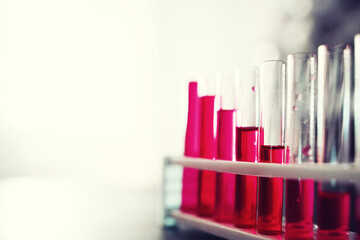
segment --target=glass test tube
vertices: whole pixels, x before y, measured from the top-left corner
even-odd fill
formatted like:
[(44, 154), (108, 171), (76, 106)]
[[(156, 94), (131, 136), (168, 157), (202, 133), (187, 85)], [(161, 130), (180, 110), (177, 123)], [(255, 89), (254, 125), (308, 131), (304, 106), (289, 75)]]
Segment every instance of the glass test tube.
[[(185, 148), (184, 155), (188, 157), (200, 157), (200, 122), (201, 112), (200, 99), (198, 95), (198, 83), (194, 81), (189, 83), (188, 104), (188, 113), (187, 126), (185, 138)], [(198, 174), (198, 170), (192, 168), (184, 167), (183, 171), (182, 186), (182, 198), (180, 210), (187, 212), (191, 212), (196, 211), (197, 203)]]
[[(217, 156), (217, 124), (218, 118), (217, 118), (219, 107), (219, 99), (217, 95), (216, 96), (218, 85), (218, 78), (206, 81), (206, 95), (201, 97), (200, 101), (201, 105), (201, 123), (200, 146), (200, 157), (205, 158), (210, 160), (214, 160)], [(198, 178), (198, 199), (197, 214), (200, 216), (213, 216), (214, 212), (215, 204), (215, 194), (216, 176), (216, 172), (207, 170), (200, 170)]]
[[(321, 45), (318, 49), (318, 91), (317, 152), (318, 162), (323, 163), (347, 163), (352, 162), (351, 142), (351, 131), (353, 131), (351, 124), (352, 109), (351, 106), (351, 75), (351, 50), (349, 46), (344, 44), (338, 44), (336, 45)], [(318, 228), (317, 239), (344, 239), (348, 237), (350, 202), (350, 197), (345, 185), (334, 179), (333, 180), (319, 182), (318, 189), (317, 219)]]
[[(354, 39), (354, 72), (355, 77), (354, 81), (355, 85), (355, 89), (354, 102), (358, 104), (354, 104), (355, 120), (355, 160), (356, 164), (359, 165), (360, 163), (360, 107), (360, 93), (360, 34), (357, 34)], [(360, 187), (358, 183), (357, 190), (355, 208), (355, 230), (358, 235), (358, 239), (360, 239)]]
[[(313, 163), (315, 158), (316, 142), (315, 127), (316, 129), (316, 106), (315, 102), (316, 96), (316, 55), (312, 53), (300, 53), (288, 55), (287, 64), (286, 119), (285, 141), (286, 151), (286, 155), (290, 164)], [(313, 217), (314, 195), (314, 181), (311, 179), (286, 179), (286, 209), (285, 214), (286, 218), (285, 227), (285, 239), (313, 239)]]
[[(259, 145), (263, 143), (262, 134), (262, 130), (259, 129), (259, 106), (258, 95), (259, 91), (258, 86), (258, 69), (254, 67), (241, 67), (237, 69), (237, 75), (236, 79), (237, 85), (237, 116), (236, 139), (236, 161), (257, 162), (259, 157)], [(234, 224), (236, 227), (247, 228), (253, 228), (256, 224), (257, 176), (236, 175), (235, 198), (235, 209)]]
[[(221, 73), (220, 92), (220, 109), (218, 113), (218, 144), (217, 159), (232, 161), (235, 159), (235, 127), (236, 123), (235, 106), (235, 90), (234, 71), (229, 73)], [(216, 173), (216, 196), (214, 217), (216, 221), (225, 222), (232, 222), (234, 213), (235, 183), (235, 175), (230, 173)]]
[[(354, 95), (354, 102), (356, 103), (360, 103), (360, 33), (359, 33), (355, 35), (354, 42), (354, 86), (355, 90)], [(354, 104), (354, 108), (355, 128), (355, 154), (356, 164), (360, 164), (360, 139), (360, 126), (360, 104)]]
[[(282, 61), (266, 61), (261, 64), (260, 89), (260, 128), (263, 128), (264, 134), (264, 142), (260, 148), (260, 163), (284, 163), (284, 122), (285, 100), (285, 63)], [(258, 188), (258, 202), (257, 225), (257, 232), (264, 234), (281, 234), (282, 230), (283, 187), (283, 179), (275, 177), (259, 177)]]

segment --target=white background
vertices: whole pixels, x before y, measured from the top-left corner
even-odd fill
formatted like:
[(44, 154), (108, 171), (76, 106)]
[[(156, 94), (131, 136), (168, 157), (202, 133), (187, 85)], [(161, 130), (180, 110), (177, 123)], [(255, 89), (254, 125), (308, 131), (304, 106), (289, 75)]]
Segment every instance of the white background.
[(216, 71), (228, 70), (237, 65), (259, 65), (261, 60), (284, 58), (288, 52), (308, 50), (308, 41), (312, 23), (308, 15), (312, 5), (310, 0), (253, 0), (64, 0), (0, 0), (0, 238), (5, 240), (42, 239), (110, 240), (121, 239), (166, 239), (166, 233), (159, 227), (161, 208), (160, 194), (162, 166), (162, 158), (166, 155), (178, 155), (183, 153), (187, 108), (187, 83), (201, 74), (212, 77)]
[(0, 177), (17, 176), (71, 176), (94, 179), (101, 182), (129, 186), (159, 186), (161, 175), (161, 161), (163, 156), (169, 154), (182, 154), (186, 121), (187, 101), (187, 82), (200, 74), (211, 75), (220, 70), (229, 69), (236, 65), (258, 65), (261, 60), (282, 58), (290, 51), (305, 51), (312, 20), (306, 17), (311, 5), (311, 0), (298, 5), (295, 12), (291, 8), (295, 1), (275, 0), (240, 1), (192, 0), (139, 0), (129, 1), (107, 0), (67, 0), (59, 1), (37, 0), (1, 0), (0, 53)]

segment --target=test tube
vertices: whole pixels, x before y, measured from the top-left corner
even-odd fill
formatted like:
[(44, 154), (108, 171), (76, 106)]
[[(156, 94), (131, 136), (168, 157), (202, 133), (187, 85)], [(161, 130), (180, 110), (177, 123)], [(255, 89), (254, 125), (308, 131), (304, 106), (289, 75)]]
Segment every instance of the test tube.
[[(219, 98), (217, 94), (219, 78), (217, 77), (213, 79), (207, 79), (204, 83), (206, 86), (206, 94), (200, 97), (201, 109), (201, 123), (200, 146), (200, 157), (214, 161), (217, 156), (217, 128), (219, 104)], [(200, 170), (198, 178), (198, 198), (197, 215), (202, 216), (210, 217), (214, 215), (215, 202), (216, 180), (216, 172), (207, 170)]]
[[(262, 131), (259, 127), (259, 101), (258, 95), (259, 91), (258, 86), (258, 69), (255, 67), (240, 67), (236, 69), (237, 75), (236, 79), (237, 85), (237, 116), (236, 139), (236, 161), (252, 162), (254, 163), (258, 162), (259, 154), (259, 145), (263, 144)], [(256, 226), (257, 176), (236, 175), (235, 196), (235, 205), (234, 226), (242, 228), (252, 228)]]
[[(355, 81), (354, 79), (355, 87), (355, 92), (354, 99), (356, 103), (360, 103), (360, 34), (357, 34), (354, 39), (354, 65)], [(360, 104), (354, 104), (355, 120), (355, 142), (356, 146), (355, 151), (356, 155), (355, 162), (358, 166), (360, 163)], [(357, 184), (357, 191), (355, 203), (355, 230), (358, 235), (358, 239), (360, 239), (360, 184)]]
[[(280, 164), (284, 163), (284, 127), (285, 95), (285, 63), (282, 61), (266, 61), (261, 64), (260, 89), (260, 127), (264, 132), (264, 142), (260, 148), (260, 164), (272, 163), (276, 163)], [(283, 197), (283, 179), (276, 177), (259, 177), (258, 186), (258, 201), (257, 226), (257, 232), (264, 234), (282, 234), (282, 219)]]
[[(352, 109), (351, 104), (352, 75), (351, 70), (351, 50), (349, 46), (345, 44), (337, 44), (335, 45), (321, 45), (318, 49), (318, 113), (317, 130), (318, 134), (317, 139), (317, 159), (319, 163), (349, 163), (353, 161), (351, 132), (353, 131), (351, 124)], [(318, 239), (344, 239), (348, 237), (350, 202), (350, 197), (344, 184), (334, 179), (330, 181), (319, 181), (318, 188), (317, 223), (318, 227), (317, 236)]]
[[(234, 71), (230, 72), (224, 72), (220, 73), (221, 80), (220, 81), (220, 109), (218, 113), (218, 144), (217, 159), (221, 160), (234, 161), (235, 157), (235, 128), (236, 124), (235, 97), (235, 90)], [(235, 175), (230, 173), (216, 173), (216, 194), (215, 205), (214, 220), (221, 222), (232, 222), (234, 213)]]
[[(316, 97), (316, 55), (311, 53), (288, 54), (287, 63), (287, 79), (286, 83), (287, 87), (286, 96), (286, 124), (285, 137), (286, 155), (290, 164), (314, 163), (316, 146), (316, 137), (315, 133), (316, 123), (316, 105), (315, 101)], [(286, 179), (286, 184), (285, 239), (313, 239), (313, 217), (314, 195), (314, 180), (310, 179)]]
[[(187, 157), (195, 157), (195, 158), (200, 156), (200, 122), (201, 112), (200, 99), (198, 95), (198, 82), (194, 81), (189, 82), (188, 97), (188, 112), (187, 125), (185, 139), (185, 148), (184, 155)], [(198, 174), (198, 170), (192, 168), (184, 167), (183, 171), (182, 186), (182, 198), (180, 210), (187, 212), (192, 212), (196, 211), (197, 203)]]
[[(354, 102), (356, 103), (360, 103), (360, 33), (355, 35), (354, 42), (354, 77), (355, 75), (354, 84), (355, 89), (354, 96)], [(354, 108), (355, 128), (355, 154), (356, 164), (360, 165), (360, 104), (354, 104)]]

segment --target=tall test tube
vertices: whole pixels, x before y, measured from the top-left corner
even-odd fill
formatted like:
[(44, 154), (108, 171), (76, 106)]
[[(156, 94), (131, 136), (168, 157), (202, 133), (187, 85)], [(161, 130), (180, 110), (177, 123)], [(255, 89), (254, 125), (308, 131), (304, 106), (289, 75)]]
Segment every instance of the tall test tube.
[[(229, 72), (224, 72), (220, 73), (220, 109), (218, 113), (218, 144), (217, 159), (221, 160), (234, 161), (235, 157), (235, 128), (236, 124), (235, 105), (235, 90), (234, 71)], [(223, 222), (232, 222), (234, 213), (235, 175), (230, 173), (216, 173), (216, 193), (214, 217), (216, 221)]]
[[(287, 156), (290, 164), (314, 163), (316, 147), (316, 105), (315, 101), (316, 97), (316, 55), (312, 53), (300, 53), (288, 55), (287, 64), (286, 118), (285, 143)], [(313, 217), (314, 195), (314, 181), (311, 179), (286, 179), (286, 209), (285, 214), (286, 218), (285, 227), (285, 235), (286, 239), (313, 239)]]
[[(258, 162), (259, 158), (259, 148), (260, 144), (263, 144), (262, 131), (259, 127), (259, 104), (258, 73), (258, 69), (254, 67), (240, 67), (236, 69), (237, 95), (237, 116), (236, 139), (236, 161), (254, 162)], [(242, 228), (253, 228), (256, 224), (257, 188), (257, 177), (253, 176), (240, 175), (236, 175), (235, 198), (235, 207), (234, 226)]]
[[(355, 86), (354, 101), (356, 103), (360, 103), (360, 33), (355, 35), (354, 42), (354, 72), (355, 77), (354, 82)], [(360, 104), (355, 104), (354, 103), (355, 121), (355, 162), (358, 166), (360, 163)], [(355, 205), (355, 230), (358, 235), (358, 239), (360, 239), (360, 184), (358, 183), (356, 187), (357, 191)]]
[[(201, 123), (200, 146), (200, 157), (214, 161), (217, 156), (217, 128), (219, 104), (219, 98), (217, 95), (219, 78), (217, 77), (214, 79), (207, 79), (206, 84), (206, 95), (200, 97), (201, 107)], [(198, 178), (198, 197), (197, 214), (200, 216), (206, 216), (208, 217), (213, 216), (215, 207), (216, 176), (216, 172), (207, 170), (200, 170)]]
[[(188, 113), (187, 126), (185, 138), (185, 148), (184, 155), (188, 157), (200, 157), (200, 116), (201, 110), (200, 99), (198, 95), (198, 82), (193, 81), (189, 83), (188, 104)], [(182, 184), (182, 198), (180, 210), (187, 212), (192, 212), (196, 210), (197, 206), (197, 199), (198, 177), (198, 170), (192, 168), (184, 167), (183, 171)]]
[[(285, 63), (282, 61), (266, 61), (261, 64), (260, 89), (260, 127), (264, 132), (264, 142), (260, 148), (260, 164), (273, 163), (283, 164), (285, 160), (284, 141), (284, 129), (285, 97)], [(257, 232), (264, 234), (282, 234), (282, 219), (283, 197), (283, 179), (275, 177), (259, 177), (258, 188), (258, 202), (257, 225)]]
[[(353, 161), (352, 144), (352, 135), (353, 127), (351, 123), (352, 113), (352, 81), (351, 50), (349, 46), (345, 44), (338, 44), (334, 45), (321, 45), (318, 49), (318, 90), (317, 153), (317, 159), (319, 163), (349, 163)], [(350, 202), (350, 197), (344, 184), (334, 179), (330, 181), (325, 181), (319, 182), (318, 191), (317, 219), (318, 229), (317, 239), (344, 239), (348, 237)]]

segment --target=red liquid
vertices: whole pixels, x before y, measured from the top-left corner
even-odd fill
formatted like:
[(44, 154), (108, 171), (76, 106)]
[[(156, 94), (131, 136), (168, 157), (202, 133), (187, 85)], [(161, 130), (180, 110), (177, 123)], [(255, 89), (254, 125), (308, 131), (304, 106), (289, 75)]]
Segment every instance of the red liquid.
[(216, 134), (217, 128), (217, 111), (215, 103), (215, 96), (205, 96), (200, 98), (201, 104), (201, 124), (200, 147), (200, 157), (204, 158), (213, 159), (217, 158), (217, 132)]
[[(257, 224), (257, 232), (264, 234), (282, 234), (282, 219), (283, 197), (283, 178), (275, 178), (259, 177), (258, 213)], [(284, 163), (284, 146), (271, 146), (263, 145), (260, 149), (260, 162), (265, 163)]]
[(287, 179), (286, 182), (286, 214), (285, 235), (286, 239), (313, 239), (313, 215), (314, 193), (314, 181), (310, 179), (311, 180), (303, 180)]
[[(214, 217), (216, 221), (225, 222), (232, 222), (234, 213), (235, 185), (235, 175), (228, 173), (216, 173), (216, 193), (215, 208)], [(225, 110), (221, 109), (218, 113), (218, 146), (217, 159), (226, 160), (230, 161), (234, 159), (235, 155), (235, 110)]]
[(344, 192), (338, 192), (324, 191), (319, 188), (318, 193), (318, 213), (317, 220), (318, 228), (317, 239), (333, 239), (331, 240), (340, 239), (348, 239), (348, 233), (350, 212), (350, 197), (348, 193)]
[[(256, 211), (257, 189), (257, 177), (253, 176), (236, 175), (235, 200), (235, 206), (234, 225), (238, 227), (245, 228), (250, 228), (255, 227), (256, 223)], [(259, 152), (258, 146), (263, 143), (262, 134), (262, 130), (260, 133), (258, 127), (238, 127), (236, 130), (236, 161), (257, 162), (258, 160), (258, 156)]]
[(356, 196), (355, 205), (355, 231), (357, 234), (357, 239), (360, 239), (360, 193), (358, 192)]
[[(200, 99), (198, 96), (198, 86), (197, 82), (189, 82), (188, 108), (188, 113), (187, 126), (185, 138), (185, 148), (184, 155), (190, 157), (199, 157), (200, 153), (200, 124), (201, 110)], [(198, 171), (199, 170), (185, 167), (183, 171), (182, 186), (182, 199), (180, 208), (182, 211), (191, 212), (196, 210), (197, 204), (198, 175)]]
[(217, 173), (216, 178), (216, 201), (214, 217), (216, 221), (223, 222), (232, 222), (234, 214), (234, 210), (235, 188), (235, 174), (225, 173)]
[(193, 212), (196, 210), (197, 204), (198, 178), (198, 172), (200, 172), (196, 169), (190, 168), (185, 167), (183, 170), (182, 187), (182, 200), (180, 209), (185, 212)]
[(198, 197), (198, 201), (197, 214), (200, 216), (210, 217), (213, 216), (215, 207), (215, 202), (216, 176), (216, 172), (205, 170), (200, 170), (199, 173), (199, 182)]
[[(217, 111), (215, 101), (215, 96), (205, 96), (200, 98), (201, 104), (201, 125), (200, 148), (200, 157), (205, 158), (211, 159), (215, 159), (217, 155)], [(198, 187), (198, 199), (197, 214), (201, 216), (213, 216), (214, 212), (215, 204), (215, 195), (216, 177), (216, 173), (212, 171), (204, 170), (199, 170)]]

